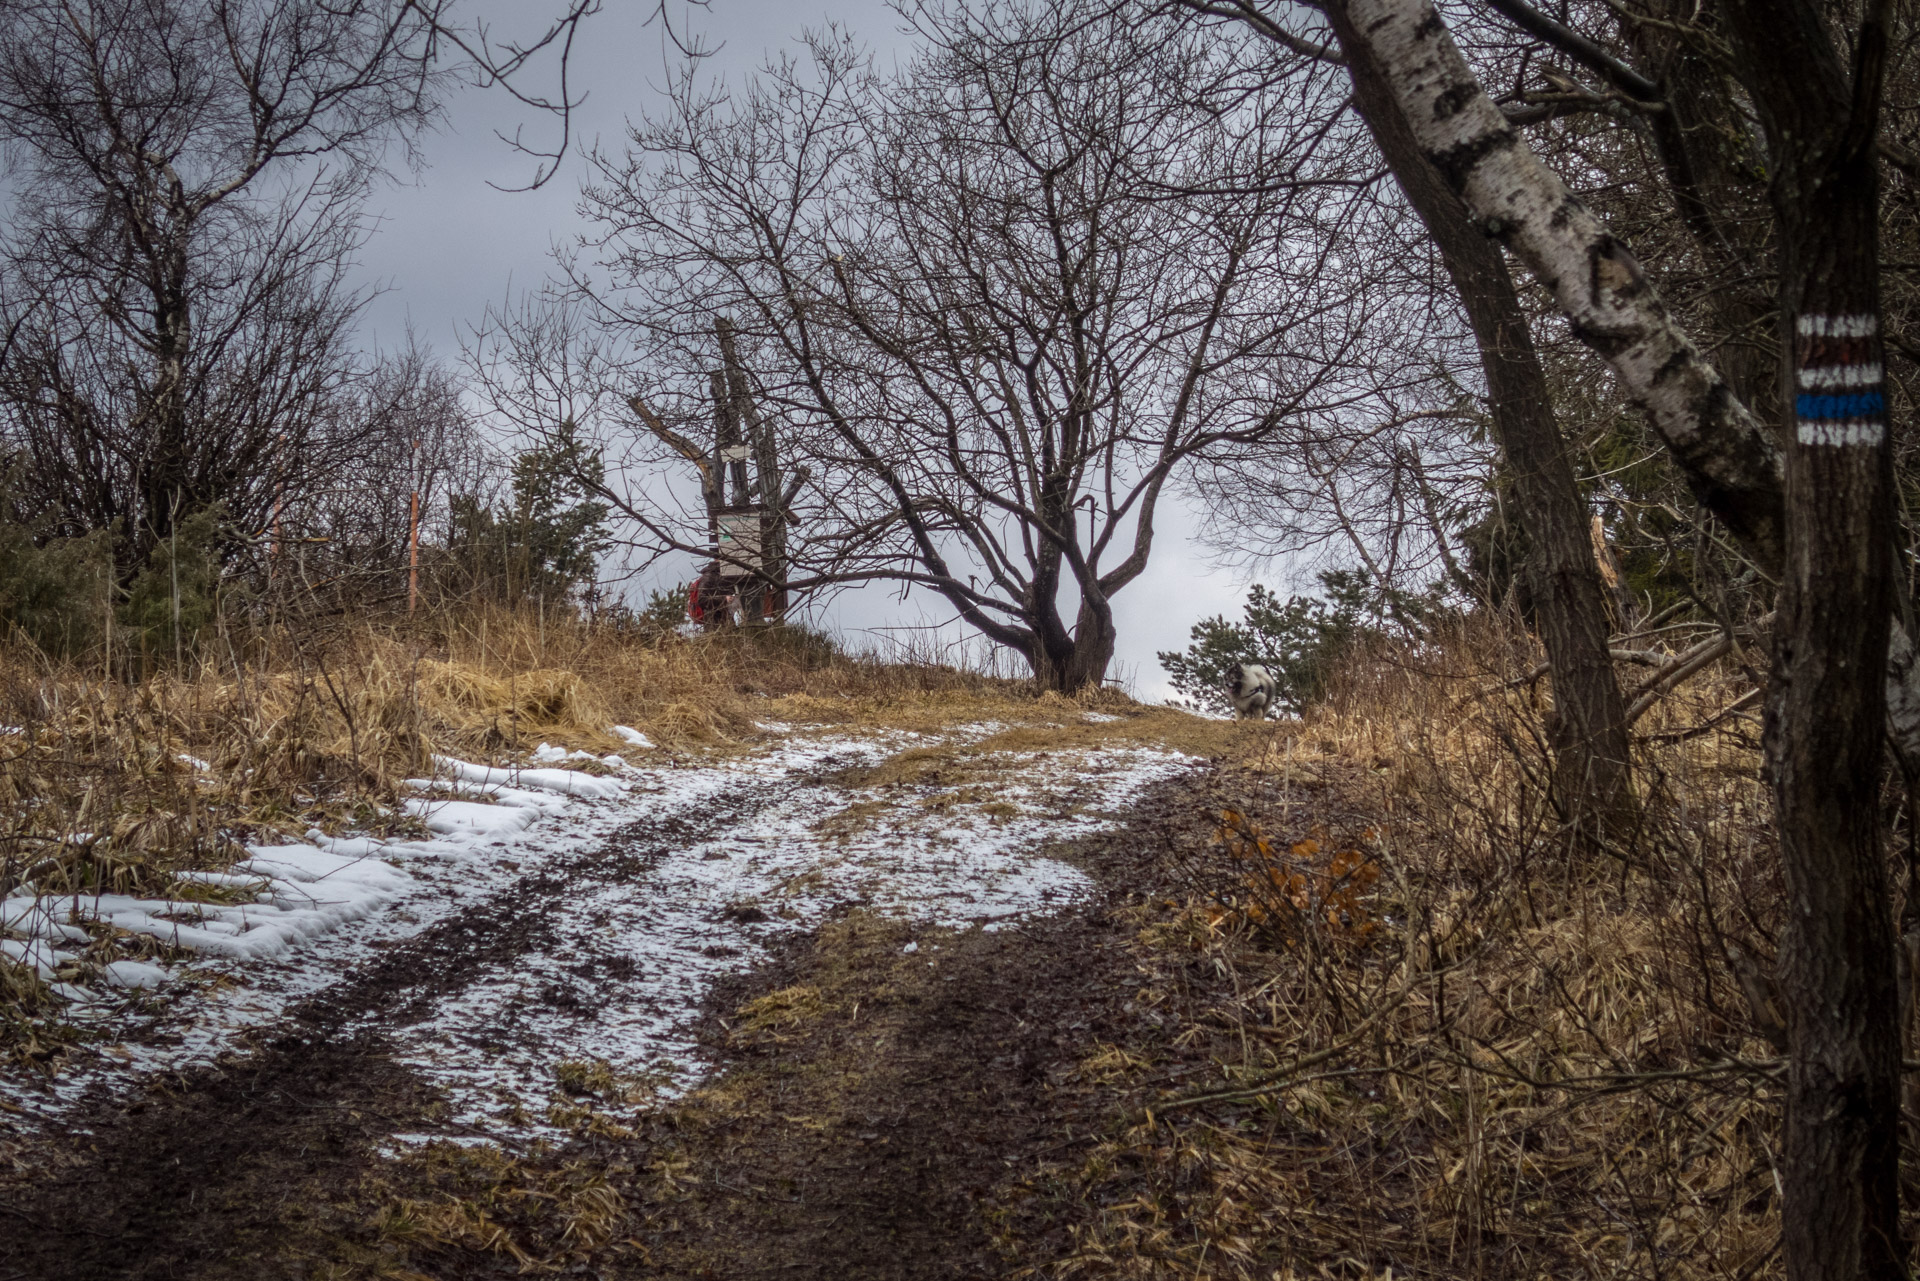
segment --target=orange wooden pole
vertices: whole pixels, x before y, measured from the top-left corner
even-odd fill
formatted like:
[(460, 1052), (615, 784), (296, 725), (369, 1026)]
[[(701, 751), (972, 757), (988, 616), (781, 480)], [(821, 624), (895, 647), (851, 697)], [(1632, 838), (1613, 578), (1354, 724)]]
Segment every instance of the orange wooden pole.
[(413, 487), (410, 498), (409, 571), (409, 615), (415, 613), (418, 591), (419, 466), (421, 443), (416, 439), (413, 443)]

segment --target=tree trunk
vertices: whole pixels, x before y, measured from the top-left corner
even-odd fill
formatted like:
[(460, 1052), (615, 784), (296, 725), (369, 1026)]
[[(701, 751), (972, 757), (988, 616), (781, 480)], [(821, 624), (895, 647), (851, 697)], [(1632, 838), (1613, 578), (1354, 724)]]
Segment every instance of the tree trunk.
[(1798, 336), (1785, 400), (1794, 406), (1784, 493), (1778, 454), (1757, 422), (1669, 315), (1631, 255), (1527, 148), (1474, 79), (1429, 0), (1351, 0), (1350, 15), (1381, 63), (1423, 150), (1454, 189), (1531, 263), (1582, 340), (1607, 357), (1628, 393), (1645, 408), (1699, 496), (1765, 565), (1782, 567), (1783, 580), (1767, 734), (1791, 901), (1782, 972), (1792, 1025), (1783, 1239), (1790, 1277), (1880, 1278), (1905, 1275), (1897, 1234), (1897, 1038), (1891, 920), (1875, 825), (1880, 736), (1889, 704), (1911, 711), (1912, 644), (1888, 641), (1891, 600), (1891, 478), (1879, 365), (1874, 139), (1884, 4), (1872, 9), (1859, 42), (1863, 64), (1849, 89), (1819, 12), (1787, 0), (1748, 0), (1730, 7), (1747, 35), (1752, 93), (1767, 123), (1775, 154), (1773, 195), (1782, 236), (1784, 332)]
[[(142, 463), (139, 524), (127, 533), (136, 571), (150, 560), (156, 548), (171, 535), (176, 522), (217, 501), (218, 495), (194, 493), (186, 397), (186, 366), (191, 344), (191, 308), (188, 298), (186, 253), (182, 247), (151, 268), (147, 291), (152, 299), (154, 375), (147, 405), (141, 407), (146, 420), (147, 444)], [(275, 467), (285, 464), (276, 456)]]
[(1095, 608), (1083, 601), (1071, 638), (1056, 637), (1052, 645), (1043, 639), (1048, 632), (1035, 628), (1036, 639), (1029, 655), (1036, 684), (1042, 689), (1072, 694), (1103, 681), (1115, 651), (1117, 636), (1110, 609)]
[(1477, 340), (1488, 388), (1492, 422), (1532, 546), (1528, 574), (1552, 676), (1555, 705), (1551, 737), (1556, 759), (1556, 786), (1566, 811), (1577, 818), (1623, 817), (1631, 798), (1628, 732), (1624, 701), (1610, 657), (1605, 592), (1596, 564), (1585, 509), (1557, 422), (1547, 383), (1502, 252), (1472, 221), (1466, 207), (1423, 154), (1378, 62), (1357, 32), (1342, 0), (1332, 0), (1325, 6), (1355, 86), (1355, 103), (1401, 188), (1437, 245)]
[(1779, 231), (1782, 331), (1794, 340), (1782, 363), (1782, 400), (1786, 405), (1786, 543), (1765, 734), (1790, 904), (1780, 970), (1791, 1048), (1785, 1145), (1783, 1243), (1788, 1275), (1796, 1279), (1905, 1277), (1905, 1255), (1898, 1229), (1899, 1035), (1895, 943), (1879, 814), (1886, 659), (1895, 538), (1891, 452), (1885, 411), (1879, 296), (1877, 135), (1885, 9), (1869, 9), (1851, 75), (1831, 40), (1824, 11), (1804, 0), (1742, 0), (1727, 7), (1740, 56), (1738, 67), (1767, 133), (1775, 223)]

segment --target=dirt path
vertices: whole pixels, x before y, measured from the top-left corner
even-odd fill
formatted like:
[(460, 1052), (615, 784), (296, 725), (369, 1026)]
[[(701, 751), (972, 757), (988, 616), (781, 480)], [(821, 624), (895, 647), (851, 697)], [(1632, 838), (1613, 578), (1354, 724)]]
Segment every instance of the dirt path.
[[(65, 1171), (7, 1209), (29, 1231), (15, 1238), (8, 1263), (21, 1277), (80, 1278), (254, 1275), (303, 1217), (302, 1204), (325, 1206), (388, 1134), (432, 1127), (439, 1109), (434, 1093), (392, 1058), (391, 1034), (428, 1018), (436, 1006), (480, 977), (511, 969), (515, 961), (551, 944), (562, 899), (578, 896), (583, 882), (638, 882), (666, 851), (700, 835), (687, 814), (635, 823), (584, 856), (522, 878), (509, 891), (441, 922), (315, 998), (295, 1007), (272, 1039), (218, 1065), (152, 1082), (146, 1097), (122, 1105), (96, 1104), (63, 1126)], [(571, 988), (547, 992), (549, 1004), (579, 1005), (583, 998)], [(732, 803), (736, 812), (766, 798), (744, 793)]]
[[(645, 1174), (630, 1185), (648, 1263), (630, 1275), (726, 1278), (994, 1278), (1065, 1252), (1065, 1231), (1012, 1213), (1000, 1192), (1010, 1180), (1106, 1131), (1113, 1121), (1106, 1096), (1087, 1081), (1081, 1065), (1107, 1045), (1150, 1056), (1172, 1033), (1130, 1000), (1138, 987), (1125, 902), (1153, 890), (1163, 875), (1157, 848), (1168, 830), (1190, 821), (1189, 783), (1160, 788), (1137, 809), (1126, 831), (1082, 846), (1075, 859), (1102, 882), (1102, 896), (1066, 912), (1005, 931), (913, 931), (900, 922), (853, 913), (716, 1000), (710, 1035), (729, 1071), (718, 1087), (648, 1128)], [(719, 1009), (753, 1011), (772, 1005), (769, 1015), (730, 1027)], [(788, 1022), (773, 1012), (803, 1003), (806, 1010)]]
[[(1007, 930), (921, 928), (853, 906), (778, 949), (774, 962), (724, 982), (709, 996), (702, 1037), (721, 1071), (712, 1085), (674, 1106), (631, 1111), (585, 1082), (573, 1141), (513, 1157), (444, 1143), (392, 1154), (392, 1134), (448, 1131), (446, 1100), (396, 1056), (396, 1038), (468, 987), (553, 947), (559, 905), (589, 884), (641, 893), (661, 858), (809, 781), (789, 779), (701, 810), (633, 823), (603, 844), (515, 881), (512, 891), (438, 923), (292, 1011), (271, 1037), (218, 1064), (153, 1082), (142, 1098), (98, 1103), (74, 1117), (0, 1185), (0, 1279), (511, 1276), (532, 1264), (573, 1275), (615, 1277), (963, 1277), (1003, 1275), (1012, 1256), (1049, 1249), (1047, 1227), (987, 1213), (993, 1189), (1036, 1158), (1080, 1141), (1103, 1120), (1072, 1068), (1106, 1041), (1151, 1042), (1160, 1030), (1129, 1002), (1133, 976), (1117, 896), (1151, 887), (1155, 843), (1193, 811), (1182, 782), (1154, 788), (1123, 831), (1084, 842), (1071, 858), (1104, 887), (1093, 900)], [(541, 999), (582, 1014), (624, 980), (619, 966), (591, 957)]]

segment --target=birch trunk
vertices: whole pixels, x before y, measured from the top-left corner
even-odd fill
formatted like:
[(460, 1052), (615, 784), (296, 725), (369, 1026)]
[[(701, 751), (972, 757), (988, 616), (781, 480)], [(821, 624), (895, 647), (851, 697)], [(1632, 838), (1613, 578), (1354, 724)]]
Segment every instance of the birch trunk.
[(1474, 331), (1487, 383), (1490, 415), (1532, 546), (1527, 569), (1552, 678), (1555, 787), (1565, 812), (1577, 823), (1631, 819), (1628, 718), (1610, 654), (1605, 592), (1595, 559), (1586, 511), (1553, 409), (1550, 391), (1503, 255), (1473, 224), (1467, 209), (1422, 153), (1378, 63), (1339, 0), (1324, 6), (1354, 82), (1356, 106), (1398, 183), (1433, 238)]
[[(1781, 455), (1772, 438), (1669, 313), (1629, 250), (1537, 159), (1477, 81), (1429, 0), (1349, 0), (1348, 12), (1384, 70), (1423, 151), (1486, 231), (1503, 240), (1547, 286), (1577, 337), (1609, 362), (1628, 397), (1641, 407), (1682, 470), (1694, 494), (1769, 572), (1780, 573), (1785, 563), (1786, 493)], [(1896, 618), (1888, 647), (1885, 690), (1887, 731), (1908, 770), (1920, 769), (1920, 655)]]

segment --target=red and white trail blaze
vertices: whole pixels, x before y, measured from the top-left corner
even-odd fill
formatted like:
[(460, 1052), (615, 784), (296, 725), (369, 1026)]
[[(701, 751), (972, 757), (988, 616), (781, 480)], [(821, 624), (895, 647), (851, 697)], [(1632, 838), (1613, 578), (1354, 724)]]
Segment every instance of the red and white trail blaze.
[(1885, 403), (1876, 318), (1866, 315), (1804, 315), (1798, 318), (1796, 357), (1798, 392), (1795, 403), (1799, 443), (1810, 446), (1879, 446), (1885, 438)]

